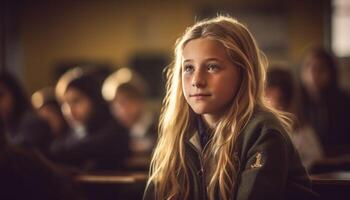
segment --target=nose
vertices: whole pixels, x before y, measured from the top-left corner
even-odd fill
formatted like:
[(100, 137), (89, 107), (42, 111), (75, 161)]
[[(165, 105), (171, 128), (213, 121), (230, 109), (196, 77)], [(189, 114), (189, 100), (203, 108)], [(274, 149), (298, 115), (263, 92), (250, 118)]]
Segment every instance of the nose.
[(198, 71), (194, 73), (192, 80), (192, 86), (196, 88), (202, 88), (206, 86), (206, 84), (205, 75), (204, 75), (199, 71)]

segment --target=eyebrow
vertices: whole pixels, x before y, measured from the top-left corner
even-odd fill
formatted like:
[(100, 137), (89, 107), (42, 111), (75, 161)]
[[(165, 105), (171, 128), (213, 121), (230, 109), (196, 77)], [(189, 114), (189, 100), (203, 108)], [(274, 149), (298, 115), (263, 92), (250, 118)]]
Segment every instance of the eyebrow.
[[(212, 61), (222, 61), (220, 59), (216, 58), (208, 58), (204, 60), (205, 62)], [(183, 61), (183, 63), (190, 62), (194, 60), (192, 59), (187, 59)]]

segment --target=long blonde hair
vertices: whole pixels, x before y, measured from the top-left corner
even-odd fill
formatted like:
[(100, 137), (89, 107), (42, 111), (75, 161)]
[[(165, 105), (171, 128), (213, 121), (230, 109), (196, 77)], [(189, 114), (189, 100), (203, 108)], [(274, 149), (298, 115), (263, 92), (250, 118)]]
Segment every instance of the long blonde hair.
[(286, 128), (290, 128), (290, 123), (287, 116), (271, 108), (264, 99), (264, 91), (265, 75), (267, 64), (264, 54), (259, 50), (255, 41), (251, 34), (246, 27), (231, 17), (219, 16), (215, 18), (199, 22), (185, 31), (184, 35), (177, 40), (175, 50), (175, 58), (173, 64), (168, 67), (167, 72), (167, 76), (166, 95), (163, 101), (163, 105), (160, 118), (159, 129), (159, 138), (152, 158), (149, 182), (154, 185), (156, 199), (189, 199), (190, 184), (188, 171), (185, 159), (185, 140), (194, 128), (193, 124), (194, 114), (186, 101), (181, 87), (182, 83), (181, 72), (182, 74), (182, 52), (185, 45), (190, 41), (194, 39), (207, 37), (218, 41), (225, 47), (230, 58), (234, 64), (242, 68), (241, 73), (242, 78), (240, 86), (231, 106), (218, 123), (215, 128), (213, 137), (207, 147), (208, 151), (202, 152), (209, 158), (215, 160), (216, 166), (211, 166), (211, 171), (207, 187), (209, 199), (214, 199), (217, 191), (221, 199), (229, 199), (233, 190), (238, 165), (232, 155), (237, 136), (247, 123), (253, 113), (254, 108), (257, 106), (275, 113), (278, 118)]

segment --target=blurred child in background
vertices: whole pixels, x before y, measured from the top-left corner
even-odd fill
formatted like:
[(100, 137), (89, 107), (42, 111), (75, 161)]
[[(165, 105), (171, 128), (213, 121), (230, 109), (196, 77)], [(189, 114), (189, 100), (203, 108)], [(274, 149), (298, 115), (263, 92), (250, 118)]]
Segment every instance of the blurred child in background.
[(1, 120), (3, 121), (5, 138), (8, 144), (28, 148), (32, 148), (36, 149), (45, 154), (48, 152), (48, 148), (52, 138), (51, 137), (50, 129), (47, 123), (43, 120), (39, 118), (34, 111), (31, 105), (29, 98), (20, 84), (18, 80), (12, 75), (6, 72), (0, 72), (0, 108)]
[(107, 78), (103, 86), (103, 93), (105, 98), (110, 104), (112, 112), (115, 118), (123, 124), (129, 130), (130, 138), (130, 148), (134, 156), (135, 155), (150, 155), (154, 145), (156, 137), (156, 119), (154, 111), (149, 107), (148, 90), (146, 82), (135, 72), (128, 68), (121, 68)]
[(300, 70), (300, 75), (302, 86), (302, 108), (301, 110), (305, 120), (312, 126), (319, 137), (325, 149), (325, 153), (331, 156), (335, 156), (343, 154), (350, 153), (350, 96), (338, 87), (338, 82), (337, 66), (332, 55), (322, 48), (313, 48), (307, 52), (302, 62)]
[(322, 159), (323, 157), (323, 150), (320, 142), (318, 137), (315, 133), (312, 127), (308, 124), (303, 119), (299, 114), (296, 95), (297, 90), (296, 90), (294, 78), (291, 72), (287, 69), (280, 67), (276, 67), (268, 69), (267, 76), (266, 95), (271, 104), (277, 109), (294, 114), (296, 120), (291, 133), (292, 140), (298, 151), (300, 155), (302, 161), (304, 165), (307, 169), (310, 169), (314, 163)]
[(64, 74), (58, 82), (56, 88), (56, 93), (62, 105), (63, 113), (70, 126), (70, 130), (66, 137), (52, 146), (52, 151), (57, 159), (68, 164), (72, 164), (84, 170), (114, 170), (123, 166), (125, 158), (128, 156), (129, 148), (128, 146), (129, 138), (126, 130), (113, 119), (108, 106), (102, 97), (101, 90), (101, 83), (90, 73), (86, 72), (79, 68), (74, 69)]
[(61, 108), (55, 96), (54, 89), (50, 87), (47, 87), (42, 89), (35, 92), (32, 96), (31, 101), (39, 116), (40, 117), (46, 121), (49, 125), (54, 138), (58, 138), (63, 137), (63, 135), (67, 133), (68, 127), (68, 125), (64, 118)]

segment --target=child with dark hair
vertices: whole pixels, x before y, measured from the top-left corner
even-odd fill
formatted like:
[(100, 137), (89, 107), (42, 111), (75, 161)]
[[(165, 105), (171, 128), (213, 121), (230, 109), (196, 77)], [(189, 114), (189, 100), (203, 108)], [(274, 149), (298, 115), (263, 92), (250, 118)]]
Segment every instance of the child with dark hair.
[(57, 100), (56, 99), (53, 88), (49, 87), (45, 87), (40, 90), (37, 91), (33, 94), (31, 99), (33, 107), (34, 107), (38, 116), (44, 120), (49, 124), (52, 134), (53, 139), (63, 137), (66, 132), (67, 132), (68, 126), (65, 119), (64, 118), (61, 108)]
[(75, 165), (82, 169), (91, 170), (104, 170), (115, 169), (123, 166), (124, 160), (128, 154), (128, 135), (126, 130), (114, 120), (110, 112), (107, 104), (104, 100), (101, 93), (101, 85), (92, 75), (85, 72), (80, 73), (78, 68), (66, 73), (59, 81), (56, 88), (57, 94), (62, 104), (63, 113), (71, 127), (70, 133), (61, 141), (56, 143), (52, 146), (52, 150), (57, 159), (67, 163)]
[[(128, 68), (121, 68), (109, 76), (105, 81), (103, 85), (103, 93), (105, 100), (109, 102), (114, 117), (119, 121), (129, 130), (130, 140), (130, 149), (134, 157), (135, 156), (149, 156), (153, 149), (157, 134), (156, 125), (156, 119), (154, 110), (151, 109), (149, 105), (148, 92), (147, 84), (143, 80), (137, 73)], [(125, 73), (129, 73), (131, 79), (125, 80)]]
[[(1, 186), (0, 199), (15, 199), (58, 200), (66, 200), (79, 199), (76, 193), (73, 193), (73, 184), (68, 176), (62, 171), (51, 163), (35, 148), (20, 148), (24, 143), (17, 143), (18, 137), (29, 137), (36, 133), (38, 127), (28, 126), (27, 132), (23, 132), (23, 127), (28, 121), (26, 113), (31, 111), (30, 107), (23, 92), (15, 79), (9, 74), (3, 72), (0, 76), (0, 100), (1, 108), (0, 131), (0, 184)], [(29, 120), (38, 120), (35, 116)], [(32, 147), (37, 143), (31, 143)], [(19, 134), (25, 134), (23, 136)]]
[(325, 148), (325, 153), (329, 155), (339, 155), (347, 153), (350, 153), (350, 149), (348, 147), (350, 143), (350, 122), (349, 118), (350, 108), (350, 96), (340, 89), (337, 82), (337, 67), (334, 59), (331, 54), (322, 48), (313, 48), (305, 56), (301, 65), (300, 72), (302, 87), (302, 108), (304, 119), (311, 124), (320, 138)]
[(292, 74), (289, 70), (279, 67), (275, 67), (268, 70), (267, 73), (266, 82), (267, 82), (265, 91), (267, 97), (272, 105), (277, 109), (294, 114), (296, 118), (291, 135), (292, 140), (301, 157), (301, 160), (306, 169), (311, 169), (315, 163), (323, 159), (323, 150), (318, 137), (311, 126), (301, 119), (297, 103), (295, 82)]
[(266, 94), (269, 98), (271, 103), (277, 108), (284, 111), (291, 112), (292, 108), (292, 104), (294, 96), (294, 83), (292, 75), (289, 71), (282, 69), (278, 68), (268, 69), (266, 77), (267, 81)]
[(47, 123), (41, 119), (34, 113), (28, 98), (20, 84), (13, 75), (3, 71), (0, 75), (0, 112), (4, 127), (4, 131), (6, 142), (13, 145), (25, 147), (30, 148), (34, 148), (38, 149), (42, 152), (47, 153), (48, 146), (51, 141), (51, 136), (49, 127)]

